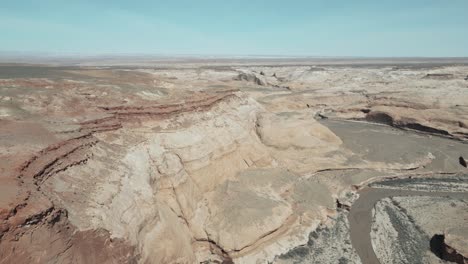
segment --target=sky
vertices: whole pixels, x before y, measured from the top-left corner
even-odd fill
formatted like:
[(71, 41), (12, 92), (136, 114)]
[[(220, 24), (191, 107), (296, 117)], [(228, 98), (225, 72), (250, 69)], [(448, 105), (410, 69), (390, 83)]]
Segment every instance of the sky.
[(468, 57), (468, 0), (223, 0), (65, 0), (0, 0), (0, 52), (29, 52), (57, 54), (69, 53), (94, 55), (107, 54), (201, 55), (220, 55), (333, 56), (398, 57)]

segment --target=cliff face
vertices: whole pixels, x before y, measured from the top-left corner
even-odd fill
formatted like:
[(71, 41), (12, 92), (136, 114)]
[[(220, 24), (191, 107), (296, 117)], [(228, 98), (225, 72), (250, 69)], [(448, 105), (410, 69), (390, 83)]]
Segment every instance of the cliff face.
[[(210, 210), (215, 210), (220, 199), (214, 194), (222, 183), (235, 178), (237, 173), (257, 163), (267, 165), (271, 164), (271, 159), (256, 138), (253, 128), (259, 107), (252, 101), (229, 92), (206, 103), (192, 104), (196, 112), (180, 114), (169, 114), (163, 119), (156, 111), (148, 116), (145, 109), (143, 117), (136, 113), (129, 118), (127, 110), (122, 110), (122, 128), (95, 135), (98, 141), (88, 152), (92, 157), (88, 159), (85, 166), (77, 166), (56, 175), (45, 185), (52, 198), (68, 209), (70, 221), (81, 229), (93, 229), (102, 228), (110, 231), (113, 236), (127, 239), (132, 245), (136, 245), (141, 253), (142, 261), (149, 260), (160, 262), (172, 261), (190, 263), (197, 261), (192, 246), (208, 247), (217, 244), (224, 257), (230, 246), (220, 243), (217, 232), (223, 228), (215, 226), (211, 234), (207, 231), (208, 226), (218, 224), (214, 214), (211, 220)], [(84, 200), (82, 195), (71, 190), (84, 190), (87, 195)], [(182, 107), (192, 106), (191, 102), (184, 102)], [(143, 118), (135, 124), (135, 118)], [(228, 111), (222, 109), (236, 109)]]
[[(61, 236), (56, 239), (59, 249), (67, 252), (67, 258), (76, 258), (84, 261), (91, 255), (82, 256), (82, 251), (91, 246), (80, 241), (99, 245), (114, 256), (108, 262), (123, 262), (133, 260), (156, 263), (173, 262), (192, 263), (209, 259), (221, 261), (243, 256), (273, 242), (298, 222), (298, 216), (308, 211), (312, 222), (327, 216), (325, 208), (334, 206), (330, 198), (325, 197), (317, 204), (300, 213), (296, 212), (297, 202), (288, 192), (300, 178), (279, 163), (262, 139), (277, 147), (315, 148), (330, 137), (339, 145), (339, 140), (328, 130), (311, 119), (304, 123), (309, 132), (292, 131), (268, 119), (259, 121), (259, 117), (269, 116), (259, 104), (239, 92), (224, 91), (201, 95), (178, 104), (119, 107), (101, 107), (108, 116), (98, 119), (81, 122), (74, 130), (65, 133), (72, 134), (40, 151), (11, 173), (19, 179), (18, 184), (26, 194), (19, 209), (13, 208), (7, 216), (2, 249), (5, 253), (18, 247), (35, 252), (39, 246), (37, 241), (29, 243), (21, 239), (10, 243), (5, 242), (17, 232), (24, 234), (29, 226), (40, 224), (40, 232), (52, 233), (49, 239), (57, 232)], [(36, 261), (52, 261), (60, 255), (50, 251), (50, 255), (39, 257)], [(75, 229), (82, 230), (67, 240), (60, 237), (68, 235), (62, 229), (73, 233)], [(313, 139), (314, 128), (321, 132)], [(277, 129), (279, 134), (271, 133), (271, 129)], [(303, 143), (300, 137), (309, 137)]]
[[(209, 259), (229, 259), (243, 256), (262, 246), (273, 242), (298, 222), (297, 202), (288, 192), (301, 177), (278, 164), (282, 161), (261, 141), (268, 139), (269, 144), (286, 147), (315, 148), (330, 138), (340, 145), (339, 140), (327, 129), (312, 119), (303, 123), (305, 131), (310, 126), (307, 135), (299, 130), (286, 130), (283, 124), (258, 119), (268, 115), (259, 104), (238, 92), (223, 92), (214, 96), (210, 95), (193, 103), (187, 102), (181, 104), (181, 109), (194, 108), (194, 112), (179, 111), (163, 116), (150, 107), (144, 107), (131, 115), (128, 108), (119, 111), (119, 128), (92, 134), (92, 139), (83, 156), (66, 168), (54, 169), (41, 186), (48, 198), (68, 211), (68, 219), (81, 230), (105, 229), (115, 237), (124, 239), (137, 248), (143, 262), (149, 261), (158, 263), (172, 261), (189, 263)], [(311, 221), (317, 221), (327, 215), (325, 208), (334, 206), (330, 198), (325, 197), (306, 211), (310, 213)], [(283, 129), (286, 134), (281, 138), (270, 138), (270, 135), (280, 136)], [(321, 132), (314, 138), (314, 128)], [(99, 122), (92, 122), (95, 130)], [(301, 137), (308, 137), (307, 141), (300, 141)], [(271, 129), (276, 129), (279, 133), (273, 134)]]

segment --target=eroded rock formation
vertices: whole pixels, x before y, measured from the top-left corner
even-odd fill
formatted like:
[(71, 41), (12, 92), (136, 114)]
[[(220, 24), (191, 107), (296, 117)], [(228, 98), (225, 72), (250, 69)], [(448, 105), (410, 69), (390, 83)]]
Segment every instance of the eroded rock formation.
[[(379, 177), (400, 177), (409, 171), (429, 175), (434, 171), (456, 172), (462, 169), (455, 158), (464, 154), (458, 146), (448, 146), (449, 139), (467, 140), (465, 83), (458, 77), (466, 68), (433, 69), (453, 74), (454, 78), (424, 78), (428, 70), (410, 70), (387, 67), (377, 68), (286, 66), (282, 67), (254, 66), (193, 67), (173, 65), (163, 69), (143, 68), (57, 67), (27, 66), (18, 69), (26, 73), (0, 79), (0, 263), (200, 263), (252, 263), (272, 261), (283, 263), (297, 256), (312, 260), (335, 259), (339, 261), (358, 261), (349, 244), (335, 243), (328, 233), (347, 240), (349, 229), (341, 209), (351, 208), (357, 188)], [(380, 132), (377, 126), (364, 127), (354, 122), (334, 124), (334, 120), (368, 121), (424, 133), (406, 138), (401, 130)], [(324, 254), (313, 254), (312, 248), (324, 249), (328, 245), (334, 245), (347, 254), (344, 259), (327, 249)], [(419, 138), (427, 134), (445, 137), (432, 140), (435, 146), (420, 143)], [(390, 142), (407, 139), (404, 149)], [(30, 67), (35, 68), (35, 77), (27, 78)], [(446, 87), (443, 93), (435, 91), (436, 84)], [(385, 155), (380, 154), (383, 147), (389, 152)]]

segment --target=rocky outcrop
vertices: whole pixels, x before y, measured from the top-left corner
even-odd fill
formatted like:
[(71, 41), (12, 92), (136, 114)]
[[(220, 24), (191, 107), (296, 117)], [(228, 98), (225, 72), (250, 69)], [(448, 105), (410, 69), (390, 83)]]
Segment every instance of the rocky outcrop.
[(138, 259), (138, 255), (134, 247), (129, 246), (127, 242), (121, 239), (111, 239), (108, 231), (100, 230), (79, 231), (72, 225), (68, 221), (65, 211), (52, 208), (50, 210), (27, 220), (23, 226), (12, 231), (11, 230), (3, 234), (0, 246), (0, 255), (3, 263), (137, 263)]
[(468, 138), (464, 135), (454, 131), (450, 131), (425, 125), (425, 123), (429, 123), (425, 120), (422, 120), (418, 118), (413, 118), (402, 117), (397, 114), (391, 112), (381, 111), (375, 110), (377, 111), (371, 111), (365, 116), (365, 120), (372, 122), (384, 124), (404, 129), (407, 129), (419, 131), (425, 133), (433, 134), (442, 136), (446, 136), (465, 140)]
[(387, 113), (383, 112), (374, 111), (372, 112), (368, 112), (368, 114), (366, 116), (366, 120), (372, 122), (384, 124), (393, 126), (395, 123), (394, 117), (393, 117)]
[[(183, 106), (179, 106), (107, 108), (103, 110), (112, 114), (112, 118), (83, 123), (86, 131), (97, 131), (87, 159), (81, 166), (70, 166), (65, 170), (54, 171), (54, 177), (47, 176), (41, 187), (55, 203), (68, 210), (68, 219), (81, 230), (109, 230), (112, 236), (127, 241), (138, 250), (142, 262), (152, 261), (161, 262), (175, 261), (185, 263), (208, 260), (249, 259), (269, 247), (278, 250), (277, 240), (288, 239), (291, 247), (300, 242), (302, 234), (293, 235), (289, 233), (293, 227), (300, 228), (298, 220), (304, 214), (308, 214), (309, 224), (301, 224), (307, 229), (328, 214), (325, 208), (334, 208), (334, 202), (314, 202), (315, 196), (306, 207), (298, 211), (295, 194), (313, 189), (313, 184), (304, 190), (293, 184), (301, 178), (277, 165), (277, 157), (271, 154), (266, 144), (259, 137), (257, 129), (261, 129), (260, 135), (276, 149), (301, 144), (300, 132), (293, 138), (273, 138), (262, 120), (262, 126), (256, 127), (264, 110), (256, 102), (241, 94), (225, 93), (196, 101), (187, 101)], [(308, 137), (312, 141), (304, 147), (313, 149), (332, 139), (339, 142), (327, 129), (311, 118)], [(296, 123), (275, 124), (275, 128), (286, 133), (291, 125), (300, 126), (301, 121), (297, 119)], [(114, 122), (118, 122), (118, 129), (105, 131), (98, 127), (107, 127)], [(78, 190), (87, 192), (87, 199), (76, 193)], [(272, 258), (275, 254), (269, 253), (261, 257), (267, 259)], [(323, 200), (331, 199), (330, 194), (324, 194)], [(295, 190), (285, 194), (288, 188)]]
[[(66, 240), (57, 238), (57, 250), (67, 250), (66, 255), (52, 251), (48, 254), (34, 260), (39, 262), (48, 261), (64, 255), (64, 259), (72, 258), (85, 262), (89, 260), (94, 263), (98, 261), (98, 257), (91, 254), (84, 256), (81, 247), (89, 247), (90, 242), (102, 247), (109, 247), (109, 233), (98, 231), (103, 230), (101, 226), (111, 231), (112, 236), (121, 238), (110, 240), (121, 253), (108, 251), (115, 256), (105, 260), (112, 262), (127, 262), (139, 260), (137, 252), (142, 252), (143, 259), (149, 258), (147, 251), (135, 249), (134, 245), (139, 241), (135, 233), (118, 234), (129, 227), (127, 226), (106, 224), (102, 225), (97, 224), (92, 228), (95, 232), (80, 233), (81, 231), (74, 231), (76, 226), (82, 230), (89, 229), (90, 225), (85, 227), (79, 221), (86, 218), (87, 205), (94, 200), (84, 200), (81, 191), (89, 189), (88, 183), (96, 187), (94, 180), (97, 175), (90, 174), (88, 178), (83, 178), (73, 185), (71, 189), (80, 190), (80, 193), (71, 193), (69, 188), (64, 188), (64, 183), (69, 183), (74, 173), (82, 173), (82, 168), (92, 167), (95, 169), (100, 167), (96, 163), (104, 161), (95, 158), (103, 155), (95, 154), (96, 149), (105, 150), (107, 146), (103, 137), (104, 132), (115, 133), (129, 125), (134, 128), (135, 118), (144, 118), (148, 123), (153, 115), (157, 120), (166, 119), (171, 116), (176, 116), (185, 111), (206, 111), (217, 104), (231, 100), (229, 96), (237, 97), (232, 92), (220, 95), (208, 96), (199, 100), (191, 101), (177, 105), (166, 105), (154, 107), (122, 108), (105, 108), (104, 111), (113, 111), (111, 116), (97, 120), (84, 122), (72, 133), (80, 135), (54, 144), (39, 152), (19, 167), (16, 177), (20, 180), (23, 190), (28, 192), (24, 202), (6, 212), (2, 226), (2, 241), (0, 247), (3, 257), (8, 258), (11, 250), (23, 248), (34, 247), (34, 252), (24, 253), (29, 259), (41, 244), (28, 245), (27, 240), (20, 239), (13, 243), (8, 242), (11, 236), (20, 237), (29, 234), (41, 233), (47, 237), (47, 232), (61, 232), (60, 230), (65, 229), (77, 235), (70, 236), (70, 240)], [(157, 198), (150, 203), (156, 205), (156, 210), (151, 210), (137, 221), (143, 224), (133, 223), (126, 223), (137, 229), (143, 228), (146, 221), (153, 221), (159, 219), (158, 229), (163, 228), (164, 233), (159, 236), (147, 231), (153, 236), (152, 240), (171, 237), (174, 244), (174, 249), (180, 248), (180, 243), (186, 243), (186, 253), (179, 250), (173, 255), (164, 247), (165, 254), (152, 248), (161, 261), (167, 260), (178, 259), (183, 262), (192, 262), (195, 258), (191, 247), (192, 239), (189, 230), (181, 233), (170, 224), (185, 216), (181, 210), (186, 204), (180, 200), (179, 196), (183, 197), (187, 194), (179, 194), (171, 179), (156, 181), (161, 196), (164, 196), (166, 185), (173, 190), (170, 195), (176, 195), (177, 207), (171, 209), (170, 198), (162, 198), (160, 203)], [(142, 207), (133, 208), (138, 211), (134, 212), (120, 203), (144, 201), (145, 195), (133, 197), (132, 191), (143, 191), (145, 184), (150, 183), (150, 179), (139, 188), (133, 188), (128, 185), (138, 184), (137, 178), (127, 183), (122, 182), (124, 188), (115, 194), (111, 189), (109, 193), (103, 192), (96, 193), (98, 202), (107, 195), (116, 196), (110, 200), (111, 204), (104, 202), (103, 205), (110, 206), (111, 211), (117, 209), (119, 214), (125, 215), (124, 211), (143, 214)], [(195, 170), (204, 164), (202, 156), (199, 162), (193, 152), (174, 154), (168, 153), (163, 155), (162, 167), (157, 166), (159, 173), (180, 173), (173, 166), (182, 166), (180, 162), (186, 159), (187, 169)], [(142, 170), (137, 167), (141, 162), (133, 160), (132, 155), (142, 155), (138, 148), (122, 161), (126, 162), (138, 172)], [(221, 118), (211, 122), (213, 126), (225, 126)], [(179, 142), (186, 145), (185, 137), (178, 139), (176, 134), (173, 143)], [(152, 243), (142, 238), (146, 247), (151, 247)], [(87, 224), (93, 223), (92, 218), (97, 216), (91, 212), (91, 219), (87, 220)], [(110, 169), (110, 163), (101, 163), (105, 169)], [(57, 208), (67, 208), (67, 213), (58, 213), (63, 211)], [(89, 239), (89, 243), (80, 243), (81, 239)], [(223, 152), (233, 150), (221, 150), (218, 155), (224, 155)], [(115, 155), (110, 153), (108, 148), (108, 159)], [(103, 187), (108, 188), (112, 186), (106, 182)], [(194, 197), (189, 197), (187, 201), (196, 201)], [(201, 151), (201, 155), (213, 154), (209, 150), (206, 154)], [(132, 188), (130, 193), (126, 194), (126, 188)], [(95, 251), (105, 257), (104, 251)], [(244, 131), (237, 129), (242, 137)], [(100, 215), (107, 210), (102, 207)], [(171, 140), (167, 136), (161, 135), (167, 139), (160, 140)], [(231, 146), (235, 146), (235, 142), (231, 142)], [(165, 234), (172, 231), (171, 236)], [(100, 236), (94, 238), (94, 233)], [(34, 227), (30, 232), (30, 225)], [(174, 240), (178, 236), (180, 241)], [(118, 203), (112, 207), (113, 202)], [(174, 214), (173, 210), (180, 212)], [(51, 218), (47, 216), (58, 215)], [(36, 226), (42, 226), (38, 230)], [(120, 242), (123, 246), (117, 246)], [(157, 147), (154, 151), (158, 153)], [(67, 204), (68, 201), (74, 205)], [(61, 181), (66, 177), (65, 182)], [(103, 241), (99, 242), (102, 236)], [(132, 246), (128, 245), (129, 240)], [(134, 116), (130, 120), (129, 116)]]
[(468, 229), (465, 227), (458, 227), (452, 228), (445, 230), (444, 235), (443, 248), (443, 252), (445, 257), (443, 259), (454, 262), (458, 263), (462, 263), (464, 264), (468, 263)]
[(452, 234), (448, 242), (445, 235), (434, 235), (431, 239), (430, 244), (432, 252), (441, 259), (447, 261), (460, 264), (464, 264), (468, 263), (468, 257), (465, 256), (464, 253), (467, 254), (465, 249), (467, 245), (466, 242), (460, 242), (457, 240), (462, 240), (465, 238), (454, 238), (458, 235)]
[(239, 81), (244, 81), (251, 82), (257, 85), (264, 86), (268, 84), (263, 76), (265, 75), (259, 74), (262, 76), (257, 76), (255, 73), (251, 72), (240, 72), (234, 79), (234, 80)]
[[(467, 215), (465, 201), (443, 197), (413, 196), (415, 197), (400, 197), (386, 198), (378, 202), (374, 208), (373, 215), (374, 220), (371, 234), (373, 246), (380, 261), (386, 263), (404, 262), (410, 260), (417, 263), (432, 263), (437, 261), (437, 257), (443, 260), (459, 263), (464, 263), (464, 257), (466, 245), (466, 230), (462, 228), (464, 219)], [(446, 214), (452, 217), (450, 221), (446, 221)], [(445, 229), (438, 235), (433, 235), (433, 231), (437, 233)]]
[(467, 168), (468, 166), (466, 161), (463, 156), (460, 156), (459, 159), (459, 164), (464, 167)]

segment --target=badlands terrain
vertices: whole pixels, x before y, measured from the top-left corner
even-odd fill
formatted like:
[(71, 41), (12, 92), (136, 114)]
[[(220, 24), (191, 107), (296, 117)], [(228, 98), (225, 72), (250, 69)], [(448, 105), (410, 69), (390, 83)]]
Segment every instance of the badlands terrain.
[(346, 263), (468, 263), (468, 59), (423, 60), (253, 59), (221, 60), (181, 59), (152, 61), (49, 61), (45, 64), (0, 64), (0, 263)]

